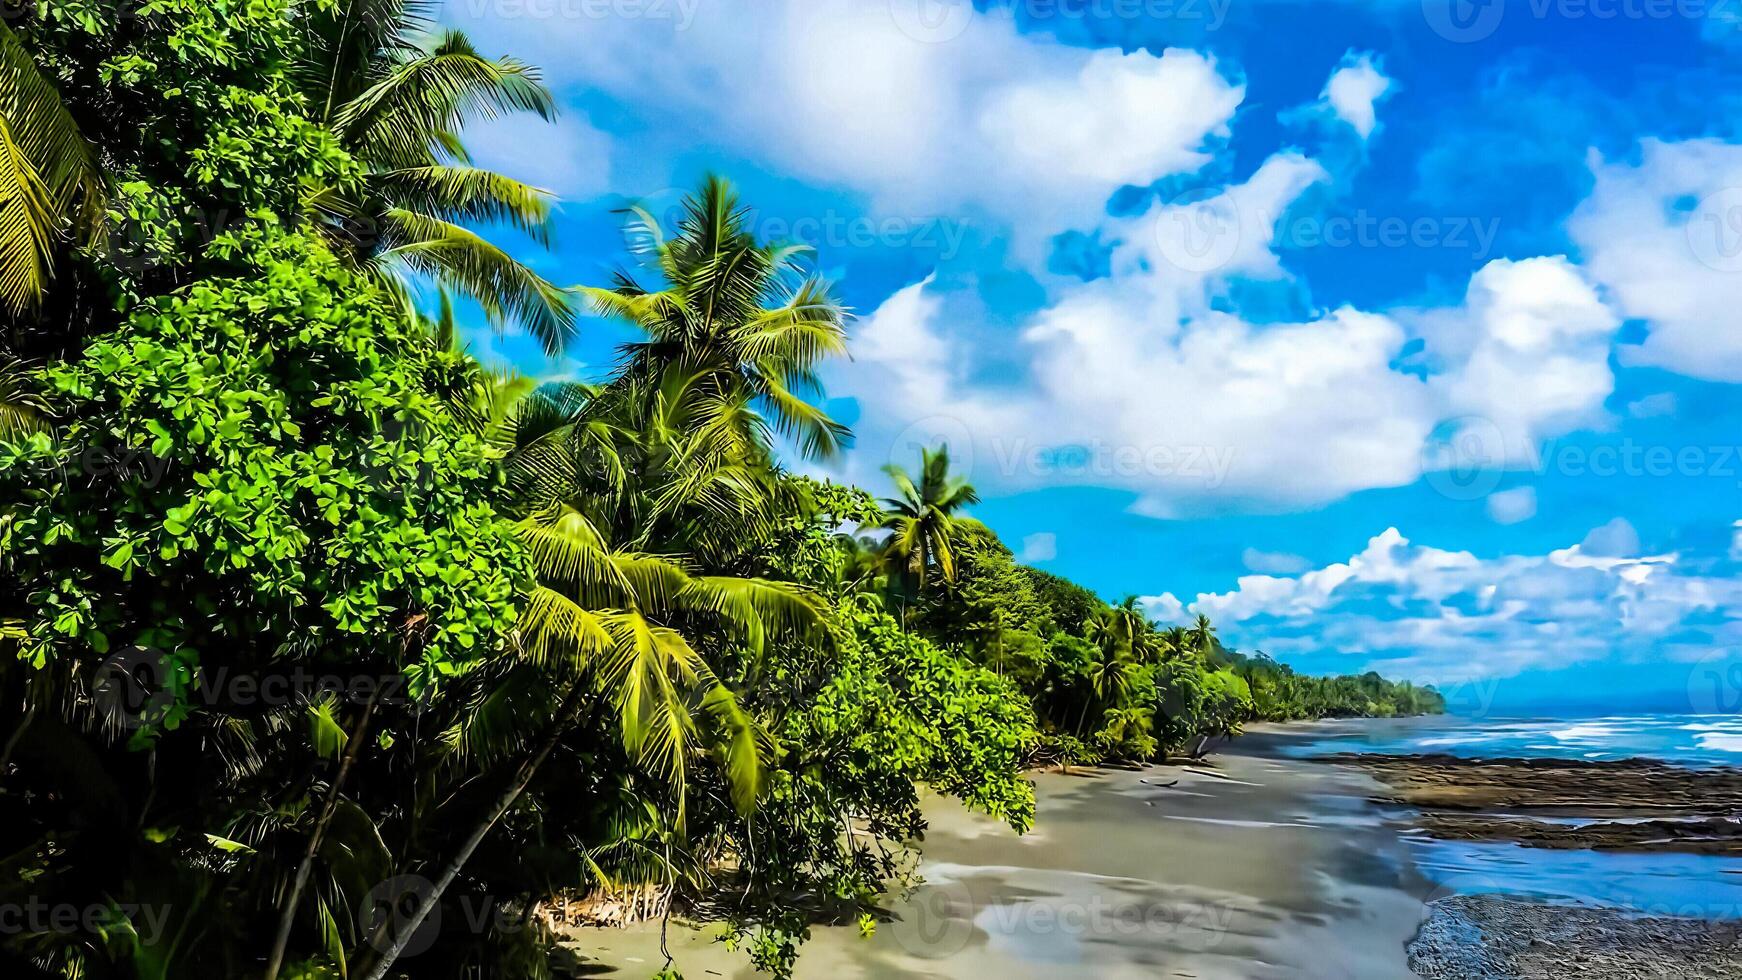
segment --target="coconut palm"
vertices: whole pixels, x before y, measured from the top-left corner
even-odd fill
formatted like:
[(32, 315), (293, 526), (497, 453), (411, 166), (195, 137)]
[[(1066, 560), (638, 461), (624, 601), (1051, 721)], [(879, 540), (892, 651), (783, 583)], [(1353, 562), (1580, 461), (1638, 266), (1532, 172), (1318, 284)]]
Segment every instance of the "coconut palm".
[(1215, 628), (1205, 614), (1200, 613), (1189, 631), (1190, 641), (1200, 654), (1207, 657), (1214, 652), (1215, 644)]
[(630, 248), (645, 258), (661, 281), (659, 288), (645, 287), (625, 271), (609, 288), (584, 287), (581, 292), (597, 314), (627, 322), (647, 337), (624, 346), (623, 384), (653, 385), (676, 367), (715, 400), (737, 402), (768, 420), (774, 432), (796, 441), (802, 454), (816, 459), (836, 455), (849, 437), (847, 429), (809, 401), (823, 392), (815, 369), (824, 358), (845, 353), (845, 310), (833, 299), (829, 283), (807, 272), (801, 262), (807, 247), (757, 242), (748, 213), (726, 181), (710, 176), (683, 205), (683, 217), (668, 231), (645, 208), (630, 208)]
[(5, 21), (0, 18), (0, 303), (16, 313), (36, 306), (45, 291), (59, 250), (69, 242), (96, 242), (102, 233), (106, 197), (95, 153), (68, 112), (53, 84), (43, 76), (34, 59)]
[[(817, 598), (791, 583), (693, 573), (673, 559), (616, 547), (584, 510), (557, 499), (521, 521), (517, 528), (536, 568), (537, 580), (523, 613), (517, 644), (526, 665), (565, 693), (543, 724), (545, 734), (531, 741), (507, 788), (442, 869), (431, 893), (369, 969), (365, 980), (383, 978), (420, 923), (492, 828), (516, 802), (561, 739), (591, 707), (608, 709), (628, 757), (672, 786), (678, 805), (670, 825), (681, 834), (690, 761), (709, 745), (721, 759), (735, 806), (747, 814), (764, 791), (771, 741), (692, 644), (687, 627), (700, 626), (741, 645), (754, 660), (773, 637), (820, 642), (825, 638), (823, 609)], [(548, 456), (599, 441), (585, 416), (573, 419), (566, 430), (570, 445), (542, 443), (543, 448), (509, 464), (545, 468)], [(481, 715), (451, 734), (449, 742), (462, 746), (525, 723), (525, 718), (492, 721)], [(544, 404), (530, 413), (544, 440), (551, 433)], [(550, 489), (546, 473), (522, 479), (522, 484)], [(586, 496), (579, 486), (570, 489), (577, 499)], [(514, 428), (520, 415), (510, 414), (508, 426)]]
[(976, 489), (964, 478), (950, 474), (948, 446), (934, 449), (922, 449), (921, 475), (918, 485), (902, 467), (892, 463), (883, 469), (895, 483), (897, 495), (881, 501), (888, 513), (883, 526), (892, 533), (885, 545), (884, 558), (916, 595), (925, 588), (934, 570), (946, 582), (955, 582), (955, 551), (967, 527), (958, 510), (979, 501)]
[(1117, 705), (1122, 702), (1132, 680), (1136, 666), (1125, 649), (1110, 646), (1101, 649), (1101, 655), (1089, 665), (1088, 677), (1095, 696), (1105, 705)]
[(1146, 663), (1158, 658), (1164, 649), (1164, 641), (1154, 631), (1146, 614), (1139, 606), (1137, 596), (1127, 596), (1119, 605), (1112, 607), (1104, 618), (1091, 623), (1091, 628), (1099, 630), (1108, 642), (1127, 651), (1140, 663)]
[(575, 325), (569, 296), (468, 226), (501, 224), (549, 244), (550, 194), (470, 163), (459, 134), (467, 122), (526, 111), (550, 120), (556, 108), (536, 69), (513, 58), (484, 58), (461, 31), (432, 32), (439, 4), (426, 0), (342, 0), (327, 10), (318, 5), (302, 13), (309, 41), (308, 55), (297, 73), (311, 112), (368, 171), (360, 188), (321, 188), (309, 202), (331, 241), (397, 294), (406, 294), (405, 275), (425, 275), (476, 300), (495, 327), (517, 320), (551, 352), (560, 351)]

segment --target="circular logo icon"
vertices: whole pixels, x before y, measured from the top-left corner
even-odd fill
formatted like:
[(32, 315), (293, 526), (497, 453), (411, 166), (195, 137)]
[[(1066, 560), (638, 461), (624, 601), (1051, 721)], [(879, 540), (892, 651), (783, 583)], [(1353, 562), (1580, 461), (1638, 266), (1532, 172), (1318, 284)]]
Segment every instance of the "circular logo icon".
[(972, 0), (888, 0), (891, 16), (898, 29), (909, 38), (924, 43), (944, 43), (960, 37), (967, 29), (974, 14)]
[(1742, 188), (1726, 188), (1704, 197), (1689, 215), (1685, 230), (1692, 253), (1703, 264), (1715, 271), (1726, 273), (1742, 272)]
[[(434, 890), (433, 883), (420, 875), (402, 875), (385, 880), (371, 889), (358, 907), (358, 924), (368, 943), (378, 952), (386, 953), (416, 917), (419, 910), (431, 902)], [(415, 956), (429, 950), (441, 932), (441, 908), (437, 903), (427, 913), (402, 948), (401, 957)]]
[(1497, 893), (1502, 890), (1497, 881), (1483, 874), (1465, 871), (1431, 882), (1421, 900), (1421, 914), (1424, 921), (1432, 916), (1438, 903), (1462, 896), (1471, 896)]
[(687, 201), (695, 192), (695, 188), (664, 187), (650, 194), (627, 199), (618, 210), (621, 231), (628, 247), (639, 254), (646, 254), (659, 240), (666, 240), (675, 235), (688, 214)]
[(1702, 656), (1691, 668), (1688, 681), (1688, 692), (1691, 711), (1696, 714), (1731, 714), (1742, 713), (1742, 655), (1733, 650), (1713, 650)]
[(167, 679), (163, 652), (154, 648), (134, 645), (114, 652), (98, 665), (93, 681), (92, 694), (97, 708), (109, 725), (121, 730), (135, 730), (162, 718), (175, 697)]
[(1497, 487), (1503, 477), (1507, 456), (1504, 433), (1493, 421), (1478, 415), (1451, 420), (1440, 428), (1446, 435), (1441, 439), (1430, 439), (1423, 447), (1422, 469), (1429, 485), (1447, 499), (1466, 501), (1484, 498)]
[(903, 469), (917, 480), (920, 471), (922, 450), (934, 450), (940, 447), (948, 448), (951, 475), (972, 479), (975, 463), (974, 434), (965, 422), (952, 416), (934, 415), (914, 421), (898, 432), (891, 442), (886, 461)]
[(1452, 43), (1474, 43), (1492, 36), (1498, 29), (1505, 15), (1505, 0), (1422, 0), (1422, 9), (1425, 21), (1435, 34)]
[(979, 909), (965, 880), (953, 879), (927, 883), (916, 889), (908, 901), (899, 909), (890, 929), (901, 948), (911, 955), (924, 959), (943, 959), (960, 952), (968, 946), (977, 929), (974, 921)]
[(1184, 193), (1167, 202), (1158, 212), (1152, 228), (1162, 260), (1183, 271), (1196, 274), (1213, 273), (1223, 269), (1233, 261), (1244, 234), (1244, 218), (1238, 205), (1230, 195), (1205, 188)]

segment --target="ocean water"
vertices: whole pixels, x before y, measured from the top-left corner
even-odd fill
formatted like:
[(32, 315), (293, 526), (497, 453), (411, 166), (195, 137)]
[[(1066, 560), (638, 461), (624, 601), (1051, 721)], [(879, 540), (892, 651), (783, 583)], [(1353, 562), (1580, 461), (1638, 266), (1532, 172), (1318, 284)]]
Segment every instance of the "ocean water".
[[(1307, 757), (1340, 752), (1377, 753), (1443, 753), (1467, 758), (1536, 757), (1601, 760), (1645, 757), (1693, 767), (1742, 766), (1742, 715), (1619, 715), (1587, 718), (1475, 718), (1456, 716), (1408, 719), (1329, 721), (1303, 726), (1276, 748), (1284, 756)], [(1439, 894), (1503, 893), (1557, 901), (1618, 907), (1640, 914), (1742, 919), (1742, 858), (1681, 854), (1641, 854), (1528, 848), (1508, 843), (1440, 841), (1406, 830), (1417, 870), (1434, 883)], [(1395, 808), (1400, 824), (1408, 819), (1404, 808)]]
[(1600, 760), (1646, 757), (1694, 767), (1742, 766), (1742, 715), (1624, 715), (1584, 718), (1483, 718), (1451, 715), (1425, 718), (1365, 720), (1330, 720), (1305, 726), (1305, 737), (1289, 742), (1287, 755), (1308, 756), (1339, 752), (1396, 753), (1443, 753), (1467, 758), (1534, 757)]

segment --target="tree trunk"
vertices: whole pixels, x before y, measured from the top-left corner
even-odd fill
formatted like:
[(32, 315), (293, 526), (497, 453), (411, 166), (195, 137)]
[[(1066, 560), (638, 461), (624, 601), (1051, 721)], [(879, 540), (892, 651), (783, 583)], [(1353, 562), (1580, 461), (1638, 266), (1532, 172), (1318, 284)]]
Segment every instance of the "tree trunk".
[(293, 926), (298, 902), (312, 871), (312, 866), (331, 820), (336, 811), (342, 788), (356, 759), (380, 694), (380, 685), (376, 685), (350, 737), (344, 754), (294, 877), (290, 891), (280, 911), (280, 918), (263, 980), (276, 980), (281, 969)]
[(445, 865), (426, 899), (417, 906), (390, 945), (361, 980), (382, 980), (423, 922), (431, 908), (439, 904), (442, 896), (480, 844), (522, 793), (538, 769), (552, 752), (568, 728), (568, 724), (579, 705), (581, 685), (578, 681), (553, 723), (550, 731), (535, 754), (522, 763), (514, 778), (482, 821), (474, 830), (451, 860)]

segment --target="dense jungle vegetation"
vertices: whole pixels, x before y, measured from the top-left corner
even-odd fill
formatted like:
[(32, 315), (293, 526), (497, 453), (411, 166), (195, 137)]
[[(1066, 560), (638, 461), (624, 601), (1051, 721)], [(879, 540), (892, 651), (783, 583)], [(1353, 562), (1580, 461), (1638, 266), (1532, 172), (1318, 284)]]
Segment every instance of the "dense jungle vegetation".
[[(1186, 753), (1250, 720), (1439, 711), (1436, 693), (1374, 676), (1322, 679), (1225, 649), (1206, 620), (1172, 628), (1017, 561), (992, 530), (966, 515), (977, 496), (937, 446), (891, 474), (892, 497), (791, 475), (777, 446), (820, 461), (844, 451), (851, 434), (820, 410), (819, 366), (847, 352), (846, 316), (802, 249), (753, 238), (745, 206), (721, 179), (699, 185), (675, 228), (631, 215), (635, 274), (598, 287), (557, 287), (489, 238), (494, 229), (548, 241), (551, 201), (542, 191), (469, 164), (462, 137), (469, 120), (555, 110), (535, 68), (437, 29), (416, 0), (8, 0), (0, 21), (0, 819), (8, 830), (0, 882), (0, 971), (10, 978), (518, 978), (550, 975), (539, 905), (552, 896), (643, 894), (724, 920), (760, 969), (788, 972), (817, 910), (866, 919), (905, 867), (901, 848), (922, 837), (921, 785), (1026, 829), (1035, 811), (1025, 767)], [(460, 345), (451, 294), (561, 350), (589, 314), (638, 328), (614, 373), (595, 384), (547, 383), (484, 368)]]

